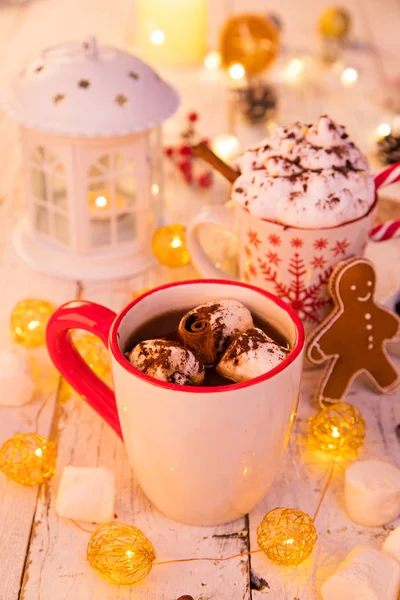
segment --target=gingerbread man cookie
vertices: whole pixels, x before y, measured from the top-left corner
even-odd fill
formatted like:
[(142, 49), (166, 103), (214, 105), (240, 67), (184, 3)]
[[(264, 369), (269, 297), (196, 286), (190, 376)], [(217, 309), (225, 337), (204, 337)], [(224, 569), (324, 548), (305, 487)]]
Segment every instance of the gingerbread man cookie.
[(341, 400), (352, 382), (360, 373), (365, 373), (376, 389), (382, 393), (391, 393), (400, 382), (400, 376), (387, 354), (385, 347), (385, 341), (400, 338), (400, 320), (398, 316), (387, 309), (375, 303), (374, 296), (376, 273), (371, 262), (363, 258), (353, 257), (337, 265), (330, 278), (329, 290), (334, 302), (334, 309), (312, 334), (306, 348), (306, 357), (313, 365), (329, 361), (317, 393), (317, 400), (320, 406)]

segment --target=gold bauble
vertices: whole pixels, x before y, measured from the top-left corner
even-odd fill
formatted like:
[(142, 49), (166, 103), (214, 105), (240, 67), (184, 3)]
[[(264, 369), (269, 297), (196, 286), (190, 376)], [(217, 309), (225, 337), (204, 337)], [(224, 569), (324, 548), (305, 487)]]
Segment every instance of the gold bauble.
[(32, 486), (39, 484), (48, 479), (54, 474), (56, 465), (56, 448), (53, 442), (35, 433), (18, 433), (6, 441), (0, 449), (0, 470), (9, 478), (23, 485)]
[(308, 439), (311, 447), (322, 451), (330, 455), (335, 458), (348, 458), (353, 457), (364, 443), (366, 432), (366, 424), (359, 410), (354, 406), (345, 402), (338, 402), (324, 408), (309, 419), (309, 428)]
[(161, 227), (157, 230), (153, 236), (152, 245), (153, 253), (161, 264), (171, 268), (177, 268), (188, 264), (192, 261), (186, 245), (186, 228), (181, 224), (172, 224)]
[(317, 533), (313, 521), (310, 516), (297, 509), (277, 508), (267, 513), (257, 530), (258, 542), (260, 549), (264, 551), (268, 558), (277, 564), (288, 566), (299, 565), (311, 554), (317, 538)]
[(98, 527), (91, 536), (87, 550), (87, 560), (91, 567), (97, 570), (107, 582), (116, 585), (132, 585), (142, 580), (150, 573), (156, 556), (154, 547), (141, 530), (133, 526), (117, 522), (109, 522)]
[(351, 16), (348, 10), (339, 6), (333, 6), (326, 9), (322, 14), (319, 21), (319, 27), (320, 33), (324, 36), (337, 39), (344, 39), (349, 33), (351, 26)]
[(73, 332), (73, 341), (75, 346), (85, 361), (95, 373), (98, 377), (102, 378), (110, 372), (110, 363), (109, 352), (100, 339), (96, 336), (90, 333)]
[(38, 347), (45, 344), (45, 336), (47, 324), (50, 317), (55, 310), (55, 306), (49, 302), (41, 299), (28, 298), (19, 302), (14, 308), (11, 314), (11, 331), (14, 340), (19, 343), (28, 348)]
[(266, 17), (255, 15), (245, 15), (234, 16), (228, 20), (222, 32), (220, 40), (220, 52), (223, 66), (228, 69), (232, 64), (239, 64), (243, 66), (246, 73), (250, 76), (256, 75), (268, 69), (276, 59), (279, 51), (279, 31), (274, 22)]

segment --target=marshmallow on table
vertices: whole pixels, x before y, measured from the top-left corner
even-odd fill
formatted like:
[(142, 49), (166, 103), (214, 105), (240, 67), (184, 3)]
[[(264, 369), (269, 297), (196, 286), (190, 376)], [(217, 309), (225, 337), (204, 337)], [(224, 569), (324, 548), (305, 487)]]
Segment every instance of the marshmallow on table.
[(216, 371), (223, 376), (236, 382), (246, 381), (266, 373), (275, 367), (287, 357), (289, 350), (280, 346), (260, 329), (253, 327), (235, 339), (230, 345), (218, 364)]
[(214, 342), (218, 352), (222, 352), (226, 347), (231, 339), (246, 331), (254, 326), (252, 316), (249, 310), (241, 303), (235, 300), (225, 299), (221, 299), (208, 302), (189, 311), (182, 319), (179, 328), (186, 318), (192, 316), (196, 319), (209, 321), (213, 331), (214, 337)]
[(345, 478), (345, 503), (348, 516), (357, 524), (372, 527), (384, 525), (397, 517), (400, 513), (400, 469), (389, 463), (378, 460), (366, 460), (353, 463), (346, 471)]
[(22, 348), (16, 345), (0, 349), (0, 405), (17, 407), (26, 404), (31, 400), (36, 388), (32, 372), (32, 366), (29, 354)]
[(391, 557), (371, 547), (364, 546), (353, 549), (334, 574), (323, 585), (321, 591), (323, 600), (397, 600), (400, 589), (400, 565)]
[(173, 383), (180, 385), (201, 385), (204, 379), (205, 374), (204, 367), (191, 350), (180, 345), (180, 344), (162, 339), (155, 339), (141, 342), (135, 346), (129, 355), (129, 360), (134, 367), (150, 376), (162, 381)]
[(390, 533), (385, 540), (382, 547), (382, 551), (389, 555), (400, 563), (400, 526), (390, 532)]
[(57, 495), (56, 506), (56, 512), (62, 517), (80, 521), (84, 521), (98, 523), (102, 523), (113, 520), (114, 513), (115, 491), (115, 480), (114, 473), (110, 469), (98, 467), (98, 468), (66, 466), (63, 471), (61, 480)]

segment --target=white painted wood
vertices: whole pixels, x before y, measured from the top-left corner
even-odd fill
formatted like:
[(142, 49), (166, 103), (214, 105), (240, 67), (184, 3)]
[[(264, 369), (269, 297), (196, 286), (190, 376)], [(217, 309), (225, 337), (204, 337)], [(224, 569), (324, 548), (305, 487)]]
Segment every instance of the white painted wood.
[[(54, 401), (50, 399), (40, 421), (40, 432), (58, 440), (58, 472), (47, 494), (43, 491), (37, 504), (37, 489), (26, 489), (0, 477), (0, 524), (2, 535), (0, 550), (0, 600), (104, 599), (173, 600), (183, 594), (191, 594), (195, 600), (246, 600), (265, 597), (281, 600), (315, 600), (321, 583), (354, 544), (364, 542), (379, 547), (385, 535), (385, 528), (365, 529), (351, 524), (343, 511), (342, 470), (337, 470), (317, 522), (320, 538), (311, 559), (297, 569), (276, 568), (263, 556), (244, 557), (225, 563), (202, 562), (155, 567), (149, 579), (133, 589), (114, 588), (101, 581), (84, 562), (88, 534), (54, 514), (54, 492), (63, 465), (107, 465), (116, 471), (118, 493), (116, 511), (118, 519), (138, 525), (154, 543), (159, 559), (230, 555), (247, 549), (247, 519), (215, 529), (186, 528), (164, 518), (150, 507), (129, 470), (123, 446), (93, 412), (76, 397), (66, 401), (63, 393), (53, 418)], [(360, 86), (356, 91), (335, 87), (325, 94), (319, 90), (282, 95), (280, 120), (311, 119), (327, 111), (347, 125), (360, 144), (369, 150), (372, 133), (381, 116), (381, 107), (370, 102), (360, 102), (360, 97), (370, 98), (382, 79), (397, 73), (395, 25), (400, 7), (398, 0), (349, 0), (347, 4), (353, 14), (355, 38), (371, 47), (371, 52), (350, 51), (345, 60), (360, 71)], [(2, 5), (0, 12), (0, 78), (16, 72), (45, 46), (94, 33), (105, 43), (129, 47), (134, 0), (32, 0), (24, 5)], [(30, 295), (61, 302), (74, 298), (77, 286), (33, 273), (18, 260), (11, 244), (11, 230), (23, 208), (17, 126), (0, 114), (0, 273), (1, 287), (0, 342), (7, 342), (9, 312), (17, 300)], [(318, 372), (305, 372), (299, 416), (281, 472), (271, 492), (249, 517), (251, 548), (256, 548), (256, 528), (266, 512), (277, 505), (292, 505), (312, 513), (318, 501), (327, 467), (308, 453), (302, 435), (312, 410), (311, 395)], [(184, 95), (183, 109), (167, 126), (167, 137), (179, 132), (186, 110), (200, 110), (202, 131), (207, 136), (227, 129), (226, 92), (224, 80), (215, 75), (172, 72), (166, 74)], [(360, 382), (352, 390), (350, 399), (360, 407), (369, 426), (364, 455), (388, 458), (400, 466), (400, 446), (394, 427), (400, 423), (399, 396), (381, 397), (374, 395)], [(283, 18), (286, 57), (295, 52), (316, 50), (318, 43), (315, 28), (317, 17), (330, 0), (308, 0), (306, 8), (294, 0), (281, 0), (273, 10)], [(119, 310), (133, 294), (148, 286), (197, 276), (190, 267), (173, 271), (160, 267), (130, 281), (84, 285), (83, 296)], [(45, 389), (37, 400), (20, 409), (0, 408), (0, 442), (19, 430), (32, 431), (36, 414), (45, 393), (56, 392), (58, 380), (43, 351), (38, 353)], [(400, 286), (398, 242), (385, 245), (371, 244), (367, 251), (379, 270), (378, 291), (382, 298)], [(213, 46), (226, 10), (269, 12), (264, 0), (219, 0), (209, 41)], [(254, 589), (250, 591), (250, 566)]]

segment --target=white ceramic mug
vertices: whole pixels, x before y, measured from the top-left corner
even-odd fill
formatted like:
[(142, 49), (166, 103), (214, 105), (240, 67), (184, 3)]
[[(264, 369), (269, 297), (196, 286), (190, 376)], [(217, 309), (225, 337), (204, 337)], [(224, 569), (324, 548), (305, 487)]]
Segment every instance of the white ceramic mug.
[(376, 207), (376, 203), (365, 216), (345, 224), (330, 228), (304, 229), (284, 225), (254, 216), (245, 208), (238, 206), (232, 208), (222, 207), (210, 207), (195, 218), (188, 227), (187, 242), (193, 263), (200, 273), (207, 277), (229, 279), (233, 277), (214, 266), (202, 247), (199, 238), (200, 229), (212, 225), (229, 229), (237, 234), (239, 249), (239, 276), (241, 280), (274, 293), (290, 305), (302, 319), (307, 332), (321, 322), (331, 309), (331, 302), (328, 290), (329, 277), (336, 263), (350, 256), (363, 254), (369, 238), (369, 232), (375, 217)]
[[(73, 301), (59, 308), (50, 319), (47, 331), (47, 345), (52, 360), (63, 376), (106, 421), (123, 437), (131, 465), (144, 492), (159, 510), (171, 518), (185, 523), (199, 525), (215, 525), (233, 520), (249, 512), (266, 494), (280, 465), (297, 409), (304, 342), (304, 334), (301, 322), (293, 310), (273, 295), (245, 284), (208, 280), (200, 280), (171, 284), (149, 291), (127, 306), (118, 316), (107, 308), (86, 301)], [(190, 387), (160, 382), (135, 369), (124, 356), (127, 341), (133, 332), (154, 316), (173, 310), (185, 311), (201, 303), (220, 298), (233, 298), (245, 304), (252, 312), (269, 321), (286, 337), (292, 348), (287, 358), (270, 372), (247, 382), (217, 387)], [(75, 328), (84, 329), (99, 336), (110, 351), (115, 394), (86, 365), (73, 345), (69, 331)]]

